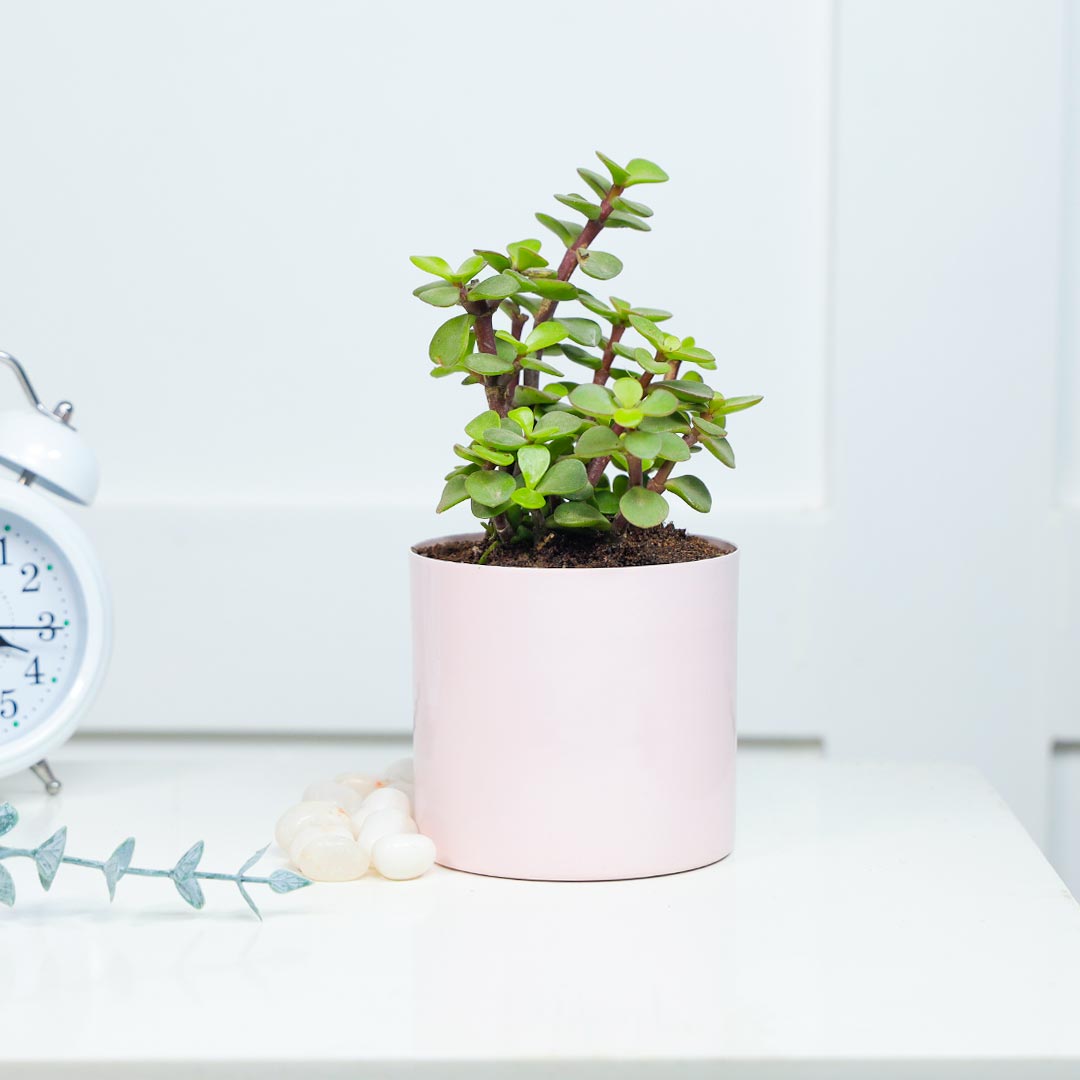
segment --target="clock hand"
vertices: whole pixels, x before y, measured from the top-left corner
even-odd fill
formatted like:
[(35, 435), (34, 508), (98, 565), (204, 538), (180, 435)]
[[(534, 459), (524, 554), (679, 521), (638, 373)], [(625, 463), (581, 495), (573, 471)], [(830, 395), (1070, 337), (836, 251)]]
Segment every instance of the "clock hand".
[(30, 651), (9, 641), (0, 634), (0, 648), (9, 648), (24, 652), (25, 653)]

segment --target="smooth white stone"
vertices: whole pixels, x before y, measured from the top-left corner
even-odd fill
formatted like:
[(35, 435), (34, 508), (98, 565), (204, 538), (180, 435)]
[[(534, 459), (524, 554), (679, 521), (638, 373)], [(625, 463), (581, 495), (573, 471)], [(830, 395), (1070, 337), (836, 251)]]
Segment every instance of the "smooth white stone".
[(379, 786), (378, 778), (364, 774), (347, 772), (339, 774), (334, 778), (335, 782), (348, 786), (363, 799)]
[(297, 864), (299, 854), (308, 841), (317, 836), (321, 835), (336, 834), (354, 838), (348, 819), (344, 823), (336, 822), (311, 823), (302, 827), (295, 832), (288, 849), (290, 858), (293, 863)]
[(401, 780), (411, 784), (415, 782), (413, 758), (404, 758), (393, 762), (384, 769), (381, 775), (382, 779), (388, 783), (397, 780)]
[(333, 833), (325, 833), (311, 838), (298, 854), (296, 864), (302, 873), (313, 880), (323, 882), (335, 882), (355, 880), (366, 872), (370, 864), (369, 854), (350, 836)]
[(325, 801), (306, 801), (295, 805), (285, 812), (278, 820), (275, 831), (275, 839), (281, 848), (288, 851), (295, 834), (303, 827), (318, 821), (330, 823), (344, 819), (348, 825), (348, 816), (342, 808), (331, 802)]
[(373, 845), (383, 837), (417, 832), (417, 825), (408, 814), (397, 808), (379, 809), (369, 815), (363, 824), (356, 838), (357, 844), (370, 855)]
[(358, 836), (361, 829), (365, 821), (372, 815), (386, 808), (374, 807), (366, 807), (362, 806), (359, 810), (350, 815), (350, 819), (354, 836)]
[(427, 872), (434, 865), (436, 854), (435, 845), (429, 837), (417, 833), (382, 836), (372, 847), (372, 863), (381, 875), (392, 880), (405, 880), (418, 877)]
[(415, 784), (402, 780), (396, 780), (388, 783), (388, 787), (392, 789), (401, 791), (408, 797), (410, 804), (410, 808), (415, 805)]
[(392, 808), (401, 810), (407, 814), (411, 814), (411, 802), (408, 795), (396, 788), (390, 787), (379, 787), (363, 800), (362, 807), (366, 809), (385, 809)]
[(351, 787), (333, 780), (320, 780), (308, 785), (304, 792), (303, 800), (322, 801), (328, 801), (334, 803), (350, 813), (359, 808), (365, 797)]

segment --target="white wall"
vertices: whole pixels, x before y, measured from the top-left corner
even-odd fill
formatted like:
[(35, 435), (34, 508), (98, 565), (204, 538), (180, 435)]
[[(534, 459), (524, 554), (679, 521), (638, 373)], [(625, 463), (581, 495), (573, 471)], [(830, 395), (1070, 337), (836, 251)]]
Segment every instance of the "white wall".
[[(665, 307), (721, 357), (720, 387), (769, 397), (735, 427), (738, 473), (715, 476), (717, 505), (704, 528), (740, 540), (745, 552), (741, 725), (752, 736), (822, 738), (829, 754), (963, 758), (984, 768), (1040, 840), (1049, 838), (1051, 743), (1080, 739), (1080, 559), (1080, 424), (1080, 313), (1076, 146), (1080, 89), (1065, 77), (1080, 40), (1063, 1), (580, 3), (505, 5), (487, 19), (438, 3), (0, 3), (0, 144), (4, 149), (0, 345), (23, 357), (47, 397), (70, 396), (105, 466), (102, 501), (85, 515), (112, 573), (118, 609), (116, 664), (93, 726), (129, 730), (405, 730), (410, 723), (404, 549), (421, 536), (468, 526), (467, 512), (436, 520), (430, 510), (459, 425), (481, 407), (465, 390), (427, 378), (426, 343), (439, 315), (411, 298), (413, 251), (461, 257), (473, 247), (538, 234), (532, 212), (555, 209), (550, 193), (580, 188), (573, 171), (595, 149), (661, 161), (673, 182), (647, 193), (657, 212), (652, 235), (617, 233), (608, 245), (627, 261), (617, 293)], [(1056, 797), (1055, 849), (1080, 845), (1073, 802)]]

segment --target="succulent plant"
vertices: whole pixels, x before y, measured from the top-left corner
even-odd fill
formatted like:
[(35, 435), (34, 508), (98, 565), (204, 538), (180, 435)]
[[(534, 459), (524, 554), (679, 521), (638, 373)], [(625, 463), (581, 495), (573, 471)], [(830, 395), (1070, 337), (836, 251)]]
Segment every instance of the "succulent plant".
[[(433, 377), (461, 376), (462, 383), (482, 386), (488, 407), (464, 426), (466, 438), (453, 448), (462, 463), (447, 473), (438, 512), (467, 501), (495, 543), (532, 543), (550, 529), (620, 531), (628, 524), (644, 529), (660, 526), (669, 517), (668, 493), (677, 496), (697, 512), (708, 512), (712, 501), (708, 488), (698, 476), (673, 471), (703, 449), (732, 469), (736, 461), (728, 437), (728, 416), (761, 402), (761, 396), (725, 397), (706, 383), (700, 372), (716, 369), (715, 356), (695, 340), (668, 332), (669, 311), (634, 304), (615, 296), (602, 300), (570, 280), (576, 270), (596, 281), (609, 281), (623, 270), (620, 258), (592, 246), (602, 231), (615, 228), (650, 231), (651, 208), (626, 196), (628, 188), (667, 181), (667, 174), (652, 162), (637, 157), (623, 166), (598, 152), (609, 177), (585, 168), (577, 170), (594, 197), (573, 193), (554, 197), (585, 219), (581, 224), (537, 212), (536, 219), (556, 236), (565, 249), (554, 267), (542, 253), (541, 240), (531, 238), (508, 244), (505, 251), (478, 248), (456, 268), (439, 256), (412, 256), (411, 263), (434, 278), (413, 291), (418, 298), (435, 307), (461, 309), (436, 329), (429, 348)], [(582, 382), (569, 378), (550, 361), (554, 354), (593, 373)], [(566, 313), (570, 302), (578, 303), (585, 312)]]

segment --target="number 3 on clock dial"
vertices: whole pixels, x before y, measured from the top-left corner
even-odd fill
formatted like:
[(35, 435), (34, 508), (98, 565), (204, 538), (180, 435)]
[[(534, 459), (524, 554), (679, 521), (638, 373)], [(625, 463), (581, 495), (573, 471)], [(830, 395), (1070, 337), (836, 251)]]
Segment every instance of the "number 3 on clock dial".
[(31, 522), (10, 518), (0, 529), (0, 744), (24, 734), (45, 719), (68, 690), (80, 663), (83, 645), (80, 617), (84, 607), (80, 586), (64, 554)]

